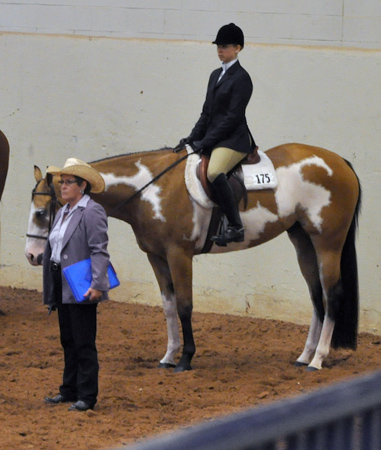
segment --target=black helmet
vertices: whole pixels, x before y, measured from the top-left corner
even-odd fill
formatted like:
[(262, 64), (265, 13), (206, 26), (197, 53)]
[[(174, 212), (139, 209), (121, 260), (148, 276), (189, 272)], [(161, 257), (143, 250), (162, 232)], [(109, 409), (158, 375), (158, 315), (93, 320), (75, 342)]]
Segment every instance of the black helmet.
[(241, 29), (233, 23), (221, 27), (217, 34), (215, 41), (211, 43), (219, 45), (231, 44), (240, 45), (243, 49), (244, 45), (244, 37), (243, 33)]

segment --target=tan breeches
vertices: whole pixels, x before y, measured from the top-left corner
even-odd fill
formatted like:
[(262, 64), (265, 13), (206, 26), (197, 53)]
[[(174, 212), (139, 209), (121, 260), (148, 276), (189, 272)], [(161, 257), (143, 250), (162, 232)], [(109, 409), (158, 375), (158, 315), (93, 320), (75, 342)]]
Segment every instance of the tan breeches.
[(208, 180), (212, 183), (217, 177), (219, 175), (222, 173), (226, 174), (238, 164), (248, 154), (238, 152), (228, 148), (222, 147), (218, 147), (212, 151), (208, 168), (207, 175)]

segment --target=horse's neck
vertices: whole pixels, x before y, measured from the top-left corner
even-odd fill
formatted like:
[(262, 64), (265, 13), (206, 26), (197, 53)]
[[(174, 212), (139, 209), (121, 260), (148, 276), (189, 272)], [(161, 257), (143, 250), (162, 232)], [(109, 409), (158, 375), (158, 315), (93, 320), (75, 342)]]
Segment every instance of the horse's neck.
[[(105, 180), (106, 185), (106, 189), (104, 193), (98, 196), (94, 196), (94, 200), (98, 201), (105, 208), (108, 215), (118, 218), (127, 222), (132, 225), (138, 224), (141, 219), (142, 209), (137, 216), (136, 210), (142, 197), (139, 193), (145, 192), (144, 201), (150, 205), (149, 208), (155, 210), (155, 203), (157, 200), (157, 196), (160, 191), (156, 184), (161, 182), (160, 175), (165, 172), (178, 157), (178, 156), (168, 149), (161, 150), (150, 151), (118, 156), (95, 162), (90, 164), (102, 174)], [(155, 187), (148, 192), (145, 190), (155, 179)], [(160, 177), (157, 181), (155, 177)]]
[(134, 154), (122, 155), (90, 163), (93, 167), (101, 173), (105, 180), (106, 185), (105, 190), (102, 194), (90, 195), (93, 199), (104, 207), (108, 216), (120, 219), (130, 224), (134, 222), (133, 206), (130, 200), (138, 190), (134, 183), (134, 179), (139, 172), (139, 166), (141, 159), (145, 157), (144, 153), (132, 153)]

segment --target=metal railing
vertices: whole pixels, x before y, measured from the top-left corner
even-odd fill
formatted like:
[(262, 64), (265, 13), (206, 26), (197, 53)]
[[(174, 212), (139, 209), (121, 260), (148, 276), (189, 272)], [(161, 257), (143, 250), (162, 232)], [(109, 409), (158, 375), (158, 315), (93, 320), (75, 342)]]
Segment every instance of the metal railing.
[(381, 450), (381, 372), (377, 372), (353, 380), (340, 383), (305, 395), (249, 410), (173, 433), (161, 436), (120, 448), (124, 450)]

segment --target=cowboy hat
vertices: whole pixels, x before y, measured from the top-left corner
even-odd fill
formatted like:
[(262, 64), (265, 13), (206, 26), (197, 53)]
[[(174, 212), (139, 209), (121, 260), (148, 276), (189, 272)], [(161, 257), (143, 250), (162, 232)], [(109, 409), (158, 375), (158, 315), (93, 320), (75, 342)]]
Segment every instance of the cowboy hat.
[(61, 169), (55, 166), (49, 166), (46, 172), (55, 175), (70, 175), (77, 176), (84, 179), (86, 181), (91, 185), (91, 193), (100, 193), (104, 191), (105, 187), (105, 183), (103, 178), (101, 174), (95, 169), (85, 162), (77, 158), (68, 158), (65, 163), (63, 168)]

